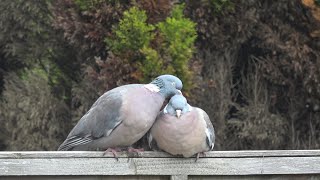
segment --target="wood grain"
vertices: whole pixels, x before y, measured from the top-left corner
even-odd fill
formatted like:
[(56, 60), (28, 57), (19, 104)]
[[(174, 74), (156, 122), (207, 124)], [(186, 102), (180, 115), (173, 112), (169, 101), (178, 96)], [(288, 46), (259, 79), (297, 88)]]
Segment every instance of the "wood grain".
[[(22, 180), (20, 179), (27, 180), (116, 180), (169, 180), (173, 180), (168, 176), (115, 176), (61, 176), (21, 176), (17, 177), (11, 176), (0, 176), (0, 180)], [(189, 180), (316, 180), (320, 179), (320, 176), (316, 175), (258, 175), (260, 176), (254, 175), (256, 176), (188, 176)]]
[(320, 179), (320, 175), (254, 175), (250, 176), (189, 176), (189, 180), (318, 180)]
[(305, 150), (303, 151), (215, 151), (208, 153), (205, 158), (200, 158), (196, 163), (194, 158), (190, 158), (174, 157), (162, 152), (143, 152), (129, 158), (126, 153), (121, 153), (118, 162), (111, 153), (104, 156), (102, 152), (45, 152), (41, 151), (15, 152), (0, 152), (0, 178), (6, 177), (11, 179), (15, 177), (25, 178), (36, 177), (47, 177), (43, 179), (107, 179), (116, 177), (122, 179), (153, 179), (157, 180), (168, 179), (176, 180), (197, 179), (239, 179), (244, 179), (248, 178), (257, 179), (264, 179), (264, 177), (274, 177), (274, 179), (285, 177), (299, 177), (303, 179), (320, 179), (320, 150)]
[(170, 176), (141, 176), (137, 175), (135, 176), (91, 176), (17, 176), (0, 176), (0, 180), (22, 180), (20, 179), (27, 180), (170, 180)]
[(128, 159), (122, 158), (117, 161), (111, 158), (68, 158), (34, 159), (2, 159), (0, 162), (0, 175), (8, 176), (9, 175), (181, 175), (244, 175), (267, 174), (320, 174), (320, 157), (268, 157), (266, 158), (204, 158), (195, 163), (193, 159), (171, 158), (134, 158)]
[[(11, 158), (15, 159), (28, 158), (26, 159), (33, 158), (86, 158), (84, 157), (93, 158), (112, 158), (114, 154), (110, 153), (106, 153), (105, 156), (102, 151), (12, 151), (8, 152), (0, 152), (0, 159), (7, 159)], [(212, 151), (206, 153), (206, 158), (226, 157), (240, 157), (238, 158), (245, 157), (297, 157), (320, 156), (320, 150), (274, 150), (272, 151)], [(166, 158), (171, 157), (178, 158), (180, 157), (175, 157), (167, 153), (163, 152), (145, 151), (146, 152), (141, 152), (130, 155), (136, 158), (152, 158), (156, 157), (161, 158)], [(124, 152), (118, 154), (119, 158), (127, 158), (131, 156)]]

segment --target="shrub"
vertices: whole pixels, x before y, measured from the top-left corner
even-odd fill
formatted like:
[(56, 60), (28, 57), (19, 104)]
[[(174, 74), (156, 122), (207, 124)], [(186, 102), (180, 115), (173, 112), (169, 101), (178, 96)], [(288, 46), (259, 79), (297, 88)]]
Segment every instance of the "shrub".
[[(138, 61), (135, 65), (138, 71), (138, 79), (142, 82), (147, 82), (156, 76), (167, 73), (176, 75), (181, 78), (185, 86), (185, 90), (189, 90), (191, 86), (191, 72), (189, 69), (189, 63), (194, 51), (194, 44), (196, 37), (196, 24), (189, 19), (184, 17), (183, 10), (185, 5), (178, 5), (173, 8), (170, 16), (163, 22), (153, 25), (147, 23), (147, 17), (145, 11), (139, 9), (135, 7), (130, 8), (129, 10), (124, 12), (123, 18), (114, 30), (115, 35), (114, 39), (106, 39), (106, 42), (111, 44), (113, 51), (124, 59), (128, 58), (130, 62), (135, 62), (137, 56)], [(158, 32), (154, 32), (155, 28), (157, 28)]]
[(42, 71), (40, 75), (37, 71), (35, 72), (29, 72), (25, 74), (25, 78), (21, 79), (14, 73), (8, 74), (5, 78), (5, 90), (3, 93), (3, 98), (0, 102), (0, 108), (1, 110), (0, 115), (1, 131), (5, 130), (7, 150), (55, 150), (65, 137), (70, 124), (70, 119), (69, 109), (63, 101), (56, 98), (51, 94), (51, 89), (48, 83), (48, 79), (42, 75), (46, 74)]
[(197, 35), (196, 28), (196, 24), (189, 19), (184, 17), (183, 13), (184, 5), (178, 5), (173, 8), (171, 16), (166, 19), (165, 22), (160, 22), (157, 26), (160, 32), (160, 36), (162, 36), (164, 40), (162, 47), (164, 48), (164, 52), (168, 53), (172, 61), (172, 65), (175, 70), (175, 74), (181, 78), (184, 83), (186, 88), (190, 88), (191, 84), (191, 72), (188, 67), (188, 63), (192, 56), (194, 51), (194, 43), (196, 39)]
[[(267, 81), (265, 81), (260, 72), (258, 63), (251, 60), (248, 63), (246, 73), (242, 72), (241, 80), (238, 84), (238, 91), (244, 102), (240, 105), (235, 103), (236, 113), (232, 115), (237, 118), (228, 119), (228, 131), (229, 136), (235, 136), (238, 138), (235, 144), (231, 145), (240, 147), (244, 144), (250, 144), (249, 149), (280, 149), (287, 142), (285, 142), (288, 130), (288, 124), (285, 119), (281, 114), (272, 112), (270, 111), (271, 103), (270, 93), (267, 87)], [(230, 131), (231, 128), (234, 131)]]
[(74, 3), (79, 7), (81, 11), (89, 11), (97, 8), (97, 6), (101, 5), (103, 3), (113, 4), (117, 4), (121, 2), (121, 0), (74, 0)]
[(124, 12), (122, 21), (121, 19), (118, 26), (114, 29), (115, 35), (115, 39), (111, 41), (109, 41), (107, 38), (106, 43), (110, 42), (112, 47), (112, 49), (116, 52), (121, 52), (125, 50), (128, 50), (137, 51), (146, 46), (146, 47), (149, 46), (150, 41), (153, 39), (154, 35), (155, 34), (151, 32), (154, 30), (154, 26), (146, 23), (147, 17), (146, 13), (143, 11), (135, 7), (133, 7), (129, 9), (130, 10)]
[(144, 47), (141, 51), (141, 52), (145, 57), (139, 65), (139, 69), (142, 73), (143, 77), (141, 78), (143, 82), (147, 82), (151, 80), (153, 78), (161, 74), (165, 74), (166, 73), (170, 74), (174, 74), (175, 71), (171, 65), (168, 65), (165, 69), (163, 62), (163, 60), (159, 55), (157, 51), (149, 47)]
[(233, 3), (229, 0), (209, 0), (210, 7), (211, 6), (214, 10), (215, 12), (220, 13), (225, 9), (229, 9), (233, 8)]

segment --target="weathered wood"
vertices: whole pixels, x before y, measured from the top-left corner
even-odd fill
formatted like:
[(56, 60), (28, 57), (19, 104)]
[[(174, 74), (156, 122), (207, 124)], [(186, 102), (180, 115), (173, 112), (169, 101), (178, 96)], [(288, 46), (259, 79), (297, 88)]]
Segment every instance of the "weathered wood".
[[(264, 177), (289, 177), (304, 177), (301, 179), (320, 179), (320, 150), (305, 150), (293, 151), (215, 151), (208, 153), (205, 158), (200, 158), (196, 163), (194, 158), (190, 158), (174, 157), (162, 152), (146, 152), (138, 153), (138, 156), (128, 158), (126, 153), (121, 154), (118, 162), (111, 153), (103, 156), (103, 152), (30, 152), (0, 152), (0, 178), (8, 178), (13, 179), (18, 176), (26, 178), (34, 177), (46, 179), (107, 179), (116, 176), (125, 179), (139, 179), (143, 180), (150, 179), (205, 179), (247, 179), (258, 177), (263, 180)], [(288, 176), (287, 174), (297, 174)]]
[(252, 176), (188, 176), (189, 180), (319, 180), (320, 178), (320, 176), (318, 175), (254, 175)]
[[(20, 177), (11, 176), (1, 177), (0, 175), (0, 180), (19, 180), (23, 179), (24, 180), (170, 180), (170, 176), (115, 176), (61, 176), (18, 176)], [(189, 176), (188, 179), (191, 180), (316, 180), (320, 179), (320, 176), (314, 175), (259, 175), (255, 175), (253, 176)]]
[[(104, 156), (104, 153), (100, 151), (11, 151), (9, 152), (0, 152), (0, 159), (8, 159), (12, 158), (15, 159), (28, 158), (26, 159), (33, 158), (87, 158), (85, 157), (92, 158), (112, 158), (114, 154), (110, 153), (106, 153)], [(314, 157), (316, 156), (320, 156), (320, 150), (277, 150), (267, 151), (263, 150), (261, 151), (215, 151), (207, 152), (205, 158), (212, 158), (221, 157), (219, 158), (226, 157), (224, 158), (231, 157), (239, 158), (244, 157), (306, 157), (310, 156)], [(166, 158), (175, 157), (164, 152), (144, 151), (146, 152), (141, 152), (133, 154), (136, 158), (152, 158), (156, 157), (161, 158)], [(118, 154), (119, 158), (127, 158), (128, 154), (124, 152)], [(178, 156), (174, 158), (179, 158)]]
[(91, 176), (17, 176), (0, 176), (0, 180), (22, 180), (20, 179), (27, 180), (170, 180), (170, 176), (141, 176), (137, 175), (135, 176)]
[(14, 158), (5, 159), (1, 159), (0, 164), (0, 175), (10, 176), (11, 175), (244, 175), (267, 174), (320, 174), (320, 157), (267, 157), (255, 158), (251, 157), (231, 158), (202, 158), (195, 162), (193, 158), (119, 158), (119, 162), (112, 158), (107, 158), (103, 157), (97, 158), (91, 158), (87, 157), (81, 158), (29, 158), (31, 159), (22, 158), (12, 159)]

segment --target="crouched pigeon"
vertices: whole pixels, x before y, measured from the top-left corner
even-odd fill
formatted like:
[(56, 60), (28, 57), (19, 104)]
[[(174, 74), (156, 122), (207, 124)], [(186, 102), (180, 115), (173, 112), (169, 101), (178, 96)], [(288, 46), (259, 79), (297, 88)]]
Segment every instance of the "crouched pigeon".
[(214, 130), (213, 126), (206, 112), (199, 108), (190, 106), (187, 102), (185, 97), (181, 95), (174, 95), (170, 100), (163, 110), (158, 116), (155, 122), (150, 131), (148, 138), (150, 148), (154, 149), (158, 148), (167, 152), (173, 155), (183, 155), (184, 157), (188, 157), (197, 154), (197, 160), (200, 153), (212, 150), (214, 146), (215, 139)]

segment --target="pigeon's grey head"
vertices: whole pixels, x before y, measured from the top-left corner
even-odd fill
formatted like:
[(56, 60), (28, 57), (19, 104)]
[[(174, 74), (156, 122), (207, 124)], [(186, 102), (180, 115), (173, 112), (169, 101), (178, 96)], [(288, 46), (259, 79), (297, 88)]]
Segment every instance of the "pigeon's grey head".
[(187, 102), (186, 98), (181, 94), (177, 94), (179, 95), (174, 95), (170, 100), (167, 106), (165, 107), (164, 112), (165, 113), (167, 113), (173, 116), (177, 116), (178, 118), (183, 114), (190, 111), (190, 107), (191, 107)]
[(159, 87), (160, 91), (159, 93), (163, 95), (166, 98), (170, 98), (176, 94), (181, 94), (181, 92), (180, 90), (182, 89), (183, 85), (181, 80), (175, 76), (171, 75), (162, 75), (154, 79), (151, 83), (152, 84), (157, 85), (155, 86)]

